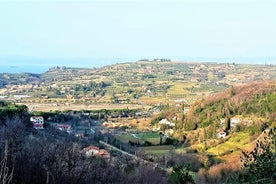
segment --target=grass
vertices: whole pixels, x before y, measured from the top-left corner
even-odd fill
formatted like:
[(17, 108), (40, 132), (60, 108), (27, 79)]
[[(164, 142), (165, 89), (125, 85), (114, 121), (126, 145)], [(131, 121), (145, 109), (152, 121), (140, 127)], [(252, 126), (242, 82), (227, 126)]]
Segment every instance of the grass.
[(184, 82), (175, 82), (171, 87), (168, 92), (167, 94), (171, 96), (183, 96), (190, 93), (187, 89), (188, 88), (189, 88), (195, 85), (194, 83)]
[(142, 139), (146, 139), (144, 140), (157, 138), (159, 139), (160, 137), (158, 133), (139, 133), (141, 134), (137, 134), (136, 136)]
[(175, 151), (175, 152), (179, 154), (194, 153), (196, 150), (194, 148), (190, 147), (178, 147), (180, 148), (176, 148)]
[(142, 150), (146, 152), (144, 153), (159, 155), (163, 155), (168, 154), (170, 150), (174, 149), (175, 148), (171, 145), (159, 145), (157, 146), (153, 146), (141, 147)]
[(116, 135), (116, 139), (117, 139), (122, 142), (124, 143), (128, 143), (130, 141), (135, 141), (140, 139), (135, 138), (132, 136), (128, 134), (122, 134), (120, 135)]
[(140, 97), (139, 100), (139, 101), (144, 103), (145, 104), (150, 104), (152, 105), (161, 103), (165, 103), (166, 101), (166, 99), (162, 97), (163, 98), (159, 97), (155, 97), (143, 96), (144, 97)]
[(218, 156), (219, 157), (224, 160), (232, 160), (233, 158), (238, 156), (241, 150), (246, 150), (251, 148), (252, 146), (250, 143), (250, 137), (249, 133), (244, 132), (240, 132), (238, 133), (234, 133), (230, 139), (223, 143), (219, 144), (216, 146), (206, 150), (207, 153)]
[(155, 144), (155, 145), (160, 143), (160, 139), (159, 134), (155, 133), (139, 133), (134, 135), (138, 138), (136, 138), (133, 136), (129, 134), (126, 134), (116, 135), (116, 138), (121, 141), (125, 143), (128, 143), (130, 141), (138, 141), (142, 142), (147, 141), (153, 144)]

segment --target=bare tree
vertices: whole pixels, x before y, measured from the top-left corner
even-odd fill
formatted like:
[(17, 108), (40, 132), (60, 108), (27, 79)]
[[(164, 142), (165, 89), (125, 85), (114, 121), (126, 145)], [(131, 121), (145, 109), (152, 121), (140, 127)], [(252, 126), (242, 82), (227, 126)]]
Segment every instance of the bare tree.
[(0, 163), (0, 168), (1, 166), (0, 173), (0, 180), (1, 184), (8, 184), (12, 182), (13, 176), (13, 172), (14, 170), (9, 168), (7, 163), (8, 161), (8, 141), (5, 141), (5, 145), (4, 156), (1, 162)]

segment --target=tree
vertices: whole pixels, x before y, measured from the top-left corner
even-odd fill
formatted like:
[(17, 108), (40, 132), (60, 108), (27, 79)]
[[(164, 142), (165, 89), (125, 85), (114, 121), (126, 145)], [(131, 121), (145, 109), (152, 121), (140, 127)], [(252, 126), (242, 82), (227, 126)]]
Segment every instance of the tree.
[(233, 97), (235, 94), (234, 88), (235, 87), (231, 86), (230, 91), (230, 97)]
[(170, 176), (170, 181), (175, 184), (193, 184), (195, 183), (191, 175), (190, 174), (188, 169), (184, 166), (175, 166), (174, 165), (173, 170)]
[(224, 127), (225, 132), (226, 131), (230, 130), (231, 124), (231, 119), (228, 117), (225, 118)]
[(163, 132), (161, 132), (159, 133), (160, 139), (160, 145), (162, 145), (162, 140), (164, 135)]
[(13, 176), (13, 168), (10, 172), (10, 168), (8, 166), (8, 141), (5, 141), (4, 156), (1, 162), (0, 163), (0, 183), (3, 184), (8, 184), (12, 182)]
[(272, 129), (267, 133), (265, 131), (263, 140), (258, 140), (255, 148), (252, 152), (248, 153), (247, 152), (243, 152), (243, 156), (241, 157), (242, 169), (240, 172), (236, 173), (230, 177), (230, 183), (274, 183), (276, 180), (276, 154), (274, 149), (272, 152), (273, 147), (275, 149), (275, 142), (276, 132), (276, 128)]

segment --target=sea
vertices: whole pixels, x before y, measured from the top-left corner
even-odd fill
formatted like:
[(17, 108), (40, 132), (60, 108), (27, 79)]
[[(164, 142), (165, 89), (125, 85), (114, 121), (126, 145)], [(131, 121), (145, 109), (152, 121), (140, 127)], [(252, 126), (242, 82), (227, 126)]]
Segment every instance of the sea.
[[(75, 60), (69, 59), (57, 60), (49, 59), (51, 60), (43, 59), (24, 59), (26, 58), (21, 59), (15, 58), (17, 59), (11, 58), (13, 59), (4, 59), (6, 60), (0, 58), (0, 73), (30, 73), (39, 74), (43, 73), (47, 71), (51, 68), (59, 66), (59, 67), (63, 67), (63, 66), (67, 67), (80, 68), (98, 68), (104, 66), (113, 64), (118, 63), (119, 59), (113, 59), (81, 60)], [(121, 62), (126, 62), (129, 61), (125, 59)]]
[(18, 65), (16, 66), (0, 66), (0, 73), (31, 73), (40, 74), (45, 72), (49, 70), (50, 66), (38, 66), (40, 65), (34, 66), (32, 65), (28, 66), (24, 65), (22, 66)]

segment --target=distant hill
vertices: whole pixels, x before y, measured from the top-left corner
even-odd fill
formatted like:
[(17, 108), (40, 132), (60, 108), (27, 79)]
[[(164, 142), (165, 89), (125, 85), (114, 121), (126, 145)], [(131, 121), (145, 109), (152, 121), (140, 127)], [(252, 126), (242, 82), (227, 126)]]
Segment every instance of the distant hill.
[(37, 83), (41, 82), (40, 75), (41, 74), (24, 73), (19, 74), (15, 74), (3, 73), (5, 74), (0, 74), (0, 89), (5, 87), (7, 85), (21, 85), (28, 84)]
[(178, 101), (184, 101), (191, 103), (198, 99), (203, 98), (211, 94), (219, 92), (224, 90), (228, 87), (234, 85), (234, 86), (260, 80), (276, 80), (276, 66), (260, 65), (243, 65), (232, 63), (215, 63), (181, 62), (171, 61), (167, 59), (158, 59), (154, 60), (147, 60), (109, 65), (98, 68), (53, 67), (46, 72), (41, 74), (28, 74), (30, 73), (14, 74), (0, 73), (0, 96), (7, 96), (13, 101), (13, 95), (21, 94), (32, 97), (23, 101), (28, 102), (41, 101), (42, 96), (45, 102), (55, 102), (72, 100), (72, 102), (81, 103), (84, 101), (88, 103), (114, 103), (137, 104), (145, 104), (154, 105), (162, 103), (166, 103), (172, 104)]

